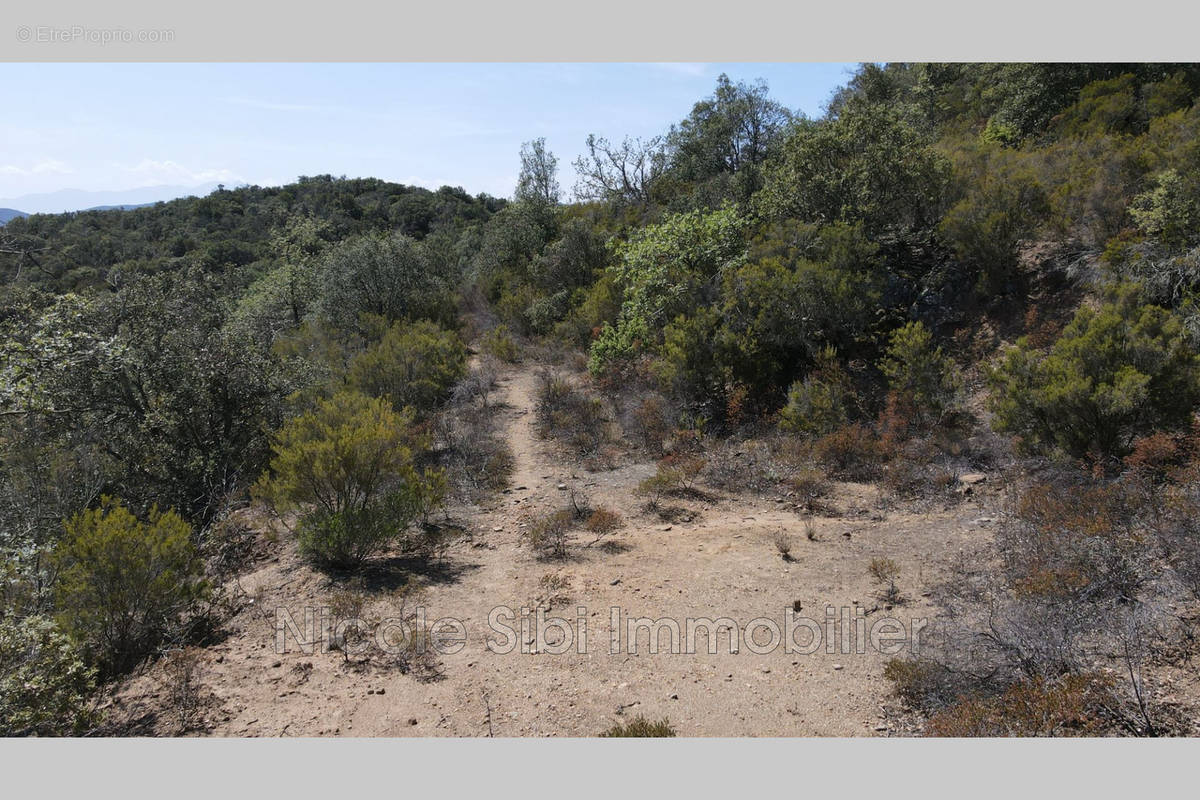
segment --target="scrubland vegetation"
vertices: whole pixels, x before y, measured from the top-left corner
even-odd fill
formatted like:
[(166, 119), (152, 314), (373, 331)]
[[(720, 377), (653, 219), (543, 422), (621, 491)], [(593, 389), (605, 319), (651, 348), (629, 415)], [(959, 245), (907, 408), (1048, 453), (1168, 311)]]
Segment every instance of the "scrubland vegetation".
[[(446, 518), (503, 493), (516, 462), (496, 423), (494, 390), (505, 369), (538, 368), (535, 429), (565, 462), (600, 471), (637, 459), (655, 464), (626, 507), (594, 507), (573, 491), (523, 533), (538, 559), (563, 562), (623, 527), (633, 512), (676, 520), (674, 501), (719, 493), (788, 494), (804, 524), (772, 538), (774, 563), (793, 561), (818, 537), (811, 518), (840, 513), (828, 498), (836, 481), (875, 484), (882, 502), (921, 508), (962, 502), (970, 474), (987, 473), (1008, 488), (1000, 520), (934, 592), (933, 646), (918, 658), (889, 661), (884, 675), (926, 735), (1164, 735), (1188, 730), (1149, 669), (1194, 658), (1200, 583), (1200, 293), (1200, 68), (1165, 64), (864, 64), (816, 120), (791, 113), (763, 86), (721, 80), (684, 120), (650, 141), (589, 136), (570, 200), (559, 187), (557, 160), (537, 138), (521, 149), (521, 176), (512, 200), (322, 175), (277, 188), (248, 187), (131, 210), (28, 216), (1, 228), (0, 380), (0, 733), (77, 734), (97, 731), (96, 693), (149, 660), (179, 657), (218, 630), (240, 601), (226, 593), (228, 512), (254, 503), (278, 518), (305, 559), (339, 580), (397, 554), (410, 566), (434, 559), (448, 536)], [(885, 604), (905, 603), (911, 576), (886, 557), (860, 564)], [(673, 736), (671, 724), (639, 718), (602, 736)]]

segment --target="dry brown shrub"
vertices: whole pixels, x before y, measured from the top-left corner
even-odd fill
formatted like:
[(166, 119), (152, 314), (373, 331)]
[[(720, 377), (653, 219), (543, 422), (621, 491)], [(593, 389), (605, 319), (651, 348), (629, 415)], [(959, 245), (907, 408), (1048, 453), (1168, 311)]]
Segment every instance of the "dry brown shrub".
[(861, 424), (851, 424), (818, 439), (814, 445), (814, 454), (819, 462), (834, 476), (845, 480), (860, 481), (874, 480), (880, 474), (885, 458), (885, 453), (878, 438), (869, 428)]
[(1054, 681), (1039, 678), (1015, 684), (996, 697), (963, 700), (932, 715), (925, 726), (925, 734), (936, 737), (1049, 737), (1094, 736), (1104, 732), (1109, 725), (1105, 713), (1113, 704), (1110, 681), (1100, 674), (1066, 675)]

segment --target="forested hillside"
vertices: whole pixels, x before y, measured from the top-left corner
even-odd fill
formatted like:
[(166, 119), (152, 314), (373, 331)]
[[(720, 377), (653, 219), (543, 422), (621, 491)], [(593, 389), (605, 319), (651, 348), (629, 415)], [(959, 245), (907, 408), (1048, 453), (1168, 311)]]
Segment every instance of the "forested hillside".
[[(247, 187), (135, 209), (18, 217), (0, 228), (0, 569), (0, 733), (49, 734), (99, 730), (91, 696), (147, 659), (212, 637), (229, 611), (230, 513), (253, 503), (287, 521), (300, 552), (321, 570), (352, 573), (386, 552), (429, 554), (446, 545), (435, 511), (472, 506), (506, 488), (512, 460), (487, 403), (497, 373), (516, 361), (555, 363), (574, 376), (547, 375), (539, 388), (538, 429), (590, 470), (611, 468), (632, 451), (659, 463), (641, 493), (652, 498), (709, 488), (805, 494), (805, 515), (819, 514), (827, 481), (871, 483), (898, 502), (950, 501), (962, 474), (1002, 473), (1014, 492), (995, 543), (938, 592), (943, 632), (930, 656), (887, 665), (898, 694), (931, 734), (1175, 733), (1191, 724), (1158, 702), (1139, 670), (1194, 630), (1180, 608), (1200, 593), (1200, 440), (1194, 426), (1200, 382), (1200, 66), (1184, 64), (864, 64), (814, 120), (775, 101), (766, 85), (721, 80), (679, 123), (649, 141), (597, 130), (569, 176), (531, 129), (513, 199), (321, 175), (276, 188)], [(530, 542), (548, 560), (565, 554), (568, 518), (549, 519)], [(1098, 651), (1125, 653), (1126, 672), (1103, 671)], [(770, 468), (727, 455), (769, 452)]]

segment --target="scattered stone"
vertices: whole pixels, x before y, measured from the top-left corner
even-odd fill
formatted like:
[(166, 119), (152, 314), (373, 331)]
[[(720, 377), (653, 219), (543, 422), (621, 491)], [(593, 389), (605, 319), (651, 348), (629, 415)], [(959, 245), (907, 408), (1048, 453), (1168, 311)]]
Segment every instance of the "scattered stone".
[(380, 688), (376, 690), (376, 694), (379, 695), (384, 695), (386, 692), (384, 688)]
[(503, 531), (503, 526), (495, 526), (492, 528), (493, 532), (499, 532)]
[(563, 483), (559, 483), (556, 488), (559, 490), (564, 490), (567, 488), (567, 484)]
[(680, 696), (676, 693), (677, 694), (671, 694), (668, 699), (674, 700), (678, 700)]
[(274, 668), (277, 668), (281, 666), (282, 662), (278, 660), (276, 660), (270, 665)]
[(877, 732), (883, 732), (888, 730), (888, 725), (876, 725), (873, 730)]
[(417, 718), (410, 718), (407, 723), (411, 726), (415, 726), (419, 723), (418, 722)]
[(844, 668), (842, 664), (835, 664), (832, 666), (833, 670), (838, 671), (842, 670)]
[(972, 486), (986, 481), (986, 475), (982, 473), (968, 473), (959, 477), (959, 482), (968, 486)]
[(621, 579), (620, 578), (616, 578), (611, 581), (609, 585), (611, 586), (615, 586), (621, 583)]

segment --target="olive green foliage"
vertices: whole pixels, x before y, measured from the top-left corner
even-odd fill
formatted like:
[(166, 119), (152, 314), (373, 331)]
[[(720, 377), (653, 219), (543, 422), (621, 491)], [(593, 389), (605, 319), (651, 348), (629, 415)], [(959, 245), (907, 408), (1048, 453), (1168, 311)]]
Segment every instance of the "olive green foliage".
[(1023, 337), (991, 375), (997, 428), (1019, 434), (1029, 448), (1042, 451), (1059, 449), (1072, 456), (1118, 457), (1128, 452), (1134, 436), (1152, 431), (1177, 429), (1187, 424), (1200, 397), (1200, 363), (1187, 343), (1179, 320), (1161, 307), (1138, 304), (1136, 291), (1127, 289), (1097, 309), (1082, 307), (1048, 352), (1040, 352)]
[(629, 722), (613, 726), (600, 734), (601, 738), (626, 738), (630, 737), (645, 738), (668, 738), (676, 736), (676, 732), (667, 719), (655, 722), (648, 719), (643, 716), (638, 716)]
[(319, 562), (337, 567), (354, 567), (384, 549), (402, 542), (412, 521), (440, 502), (446, 486), (439, 473), (417, 471), (413, 458), (425, 443), (411, 432), (412, 411), (396, 412), (387, 400), (346, 391), (318, 403), (316, 408), (288, 421), (277, 435), (270, 472), (261, 478), (255, 492), (282, 513), (300, 511), (299, 540), (302, 550)]
[(758, 205), (765, 214), (776, 219), (792, 217), (815, 223), (860, 222), (873, 233), (890, 227), (919, 228), (935, 222), (938, 218), (949, 171), (947, 161), (932, 149), (930, 140), (892, 107), (856, 104), (834, 118), (817, 121), (802, 120), (780, 147), (780, 158), (769, 167)]
[(206, 196), (181, 198), (136, 209), (83, 211), (69, 214), (40, 214), (7, 222), (5, 231), (25, 241), (52, 245), (38, 252), (38, 268), (32, 269), (18, 257), (0, 253), (0, 277), (5, 284), (28, 282), (58, 293), (100, 288), (131, 273), (171, 271), (194, 266), (232, 280), (240, 289), (278, 265), (280, 254), (275, 239), (298, 219), (314, 218), (324, 230), (321, 237), (331, 242), (366, 233), (397, 231), (421, 240), (449, 231), (454, 237), (466, 225), (480, 223), (504, 206), (504, 201), (487, 195), (472, 196), (457, 188), (443, 187), (435, 191), (371, 178), (338, 179), (325, 175), (301, 177), (293, 183), (277, 187), (248, 186), (235, 189), (219, 189)]
[(921, 423), (930, 424), (953, 406), (958, 385), (956, 370), (952, 362), (933, 341), (932, 335), (921, 322), (912, 322), (892, 332), (889, 344), (879, 368), (887, 380), (889, 390), (906, 398), (913, 405)]
[(409, 324), (397, 323), (387, 328), (381, 339), (353, 358), (347, 373), (347, 382), (350, 387), (366, 395), (387, 398), (398, 411), (410, 406), (420, 415), (427, 415), (448, 398), (451, 388), (465, 373), (466, 351), (458, 335), (431, 322), (423, 321)]
[(598, 374), (616, 361), (629, 358), (657, 344), (662, 326), (677, 316), (713, 298), (715, 294), (714, 279), (720, 272), (741, 262), (745, 254), (745, 220), (730, 206), (711, 213), (691, 212), (669, 216), (660, 224), (646, 227), (633, 234), (627, 242), (616, 245), (618, 262), (614, 269), (624, 294), (621, 313), (616, 326), (605, 324), (591, 348), (589, 370)]
[(105, 497), (99, 507), (79, 513), (64, 523), (64, 535), (53, 555), (58, 574), (55, 592), (59, 621), (106, 676), (130, 669), (153, 652), (163, 641), (179, 636), (190, 613), (209, 591), (191, 527), (176, 512), (152, 509), (144, 522), (115, 499)]
[(793, 116), (788, 110), (769, 97), (767, 85), (762, 80), (752, 84), (732, 81), (722, 73), (712, 95), (696, 103), (688, 117), (672, 128), (666, 138), (668, 165), (665, 179), (675, 191), (677, 201), (686, 198), (696, 204), (717, 207), (725, 199), (745, 204), (762, 185), (762, 168), (781, 140)]
[(1200, 240), (1200, 182), (1194, 177), (1186, 177), (1171, 168), (1155, 176), (1152, 188), (1134, 198), (1128, 211), (1141, 230), (1168, 246), (1185, 246)]
[(827, 347), (854, 354), (869, 342), (877, 318), (880, 286), (874, 246), (853, 226), (838, 225), (821, 227), (782, 222), (761, 232), (751, 243), (748, 260), (726, 266), (706, 287), (716, 295), (687, 314), (680, 313), (665, 326), (653, 371), (665, 387), (682, 400), (703, 404), (712, 418), (723, 419), (731, 397), (744, 395), (748, 411), (762, 412), (779, 408), (790, 385), (811, 370)]
[(267, 454), (264, 424), (276, 423), (290, 386), (268, 345), (227, 324), (227, 309), (216, 281), (193, 270), (135, 279), (115, 293), (90, 299), (67, 294), (43, 309), (31, 309), (7, 321), (9, 367), (0, 381), (0, 404), (11, 413), (30, 413), (42, 418), (53, 436), (96, 441), (115, 466), (108, 488), (142, 509), (158, 501), (197, 518), (207, 518), (246, 475), (259, 472)]
[(252, 335), (269, 341), (281, 332), (299, 325), (318, 302), (320, 288), (318, 267), (319, 257), (327, 246), (328, 225), (312, 217), (300, 217), (290, 221), (271, 238), (271, 248), (279, 261), (265, 275), (253, 283), (239, 299), (232, 317), (235, 324), (245, 328)]
[(22, 618), (10, 614), (0, 619), (0, 736), (53, 735), (77, 735), (86, 731), (96, 717), (91, 708), (89, 698), (95, 686), (95, 670), (84, 665), (74, 642), (48, 617), (35, 615)]
[(346, 240), (331, 248), (323, 257), (320, 264), (322, 313), (334, 327), (362, 331), (364, 314), (382, 317), (390, 322), (426, 319), (448, 322), (452, 319), (453, 309), (450, 289), (452, 277), (434, 269), (425, 245), (403, 234), (381, 235), (372, 234)]
[(979, 289), (986, 297), (1013, 291), (1018, 264), (1019, 245), (1033, 234), (1038, 223), (1048, 211), (1048, 202), (1035, 172), (1022, 157), (1012, 151), (992, 146), (977, 152), (967, 151), (956, 164), (955, 175), (963, 197), (947, 210), (938, 229), (961, 259), (979, 273)]
[(519, 346), (507, 326), (500, 324), (493, 328), (484, 335), (480, 345), (482, 350), (489, 355), (503, 362), (510, 363), (516, 362), (520, 356)]
[(522, 144), (520, 155), (521, 167), (516, 192), (517, 199), (529, 202), (537, 202), (553, 204), (558, 202), (560, 191), (556, 176), (557, 172), (557, 158), (545, 147), (545, 138), (539, 138)]
[(849, 418), (853, 390), (849, 377), (841, 366), (833, 349), (829, 348), (821, 353), (817, 367), (802, 380), (793, 383), (788, 392), (787, 402), (780, 413), (779, 426), (783, 431), (806, 436), (821, 436), (831, 433), (845, 425)]

